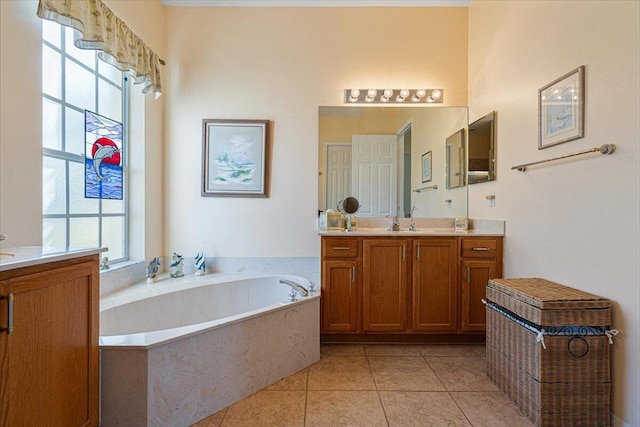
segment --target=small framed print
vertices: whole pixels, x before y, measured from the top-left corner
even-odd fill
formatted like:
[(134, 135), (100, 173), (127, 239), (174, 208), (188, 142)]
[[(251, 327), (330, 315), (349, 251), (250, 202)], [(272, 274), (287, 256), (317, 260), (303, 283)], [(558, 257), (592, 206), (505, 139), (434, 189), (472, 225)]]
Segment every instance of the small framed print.
[(585, 96), (584, 81), (585, 67), (581, 66), (539, 89), (539, 138), (538, 149), (542, 149), (559, 144), (584, 137), (584, 105)]
[(432, 151), (429, 151), (422, 155), (422, 182), (424, 183), (428, 182), (432, 180)]

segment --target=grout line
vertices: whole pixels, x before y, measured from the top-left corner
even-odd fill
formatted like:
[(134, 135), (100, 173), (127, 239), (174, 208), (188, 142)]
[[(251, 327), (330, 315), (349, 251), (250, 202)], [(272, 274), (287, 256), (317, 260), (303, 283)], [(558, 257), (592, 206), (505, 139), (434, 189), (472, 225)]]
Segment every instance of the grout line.
[(306, 367), (306, 373), (305, 394), (305, 401), (303, 419), (303, 426), (306, 426), (306, 419), (308, 403), (309, 382), (310, 372), (310, 367)]
[(390, 426), (390, 424), (381, 396), (380, 391), (378, 388), (375, 377), (371, 368), (369, 357), (367, 356), (366, 358), (368, 367), (374, 383), (375, 391), (378, 397), (385, 419), (387, 426)]
[(460, 406), (453, 396), (452, 397), (451, 392), (447, 391), (447, 392), (452, 400), (453, 400), (455, 404), (459, 409), (460, 411), (467, 420), (472, 427), (473, 427), (473, 424), (464, 411)]

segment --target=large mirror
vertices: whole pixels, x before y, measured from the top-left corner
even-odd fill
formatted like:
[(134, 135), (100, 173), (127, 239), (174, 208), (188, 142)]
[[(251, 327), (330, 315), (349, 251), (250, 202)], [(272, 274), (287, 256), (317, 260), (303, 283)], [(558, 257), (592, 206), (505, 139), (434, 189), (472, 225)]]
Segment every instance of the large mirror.
[(495, 110), (469, 125), (468, 144), (468, 183), (473, 184), (495, 180), (496, 176), (495, 172), (496, 168), (495, 149)]
[[(408, 217), (414, 205), (414, 217), (441, 218), (466, 217), (468, 212), (466, 186), (446, 187), (446, 139), (461, 129), (466, 129), (468, 122), (468, 109), (464, 107), (319, 107), (319, 156), (318, 211), (336, 210), (338, 203), (351, 195), (360, 201), (357, 217), (382, 217), (391, 216)], [(431, 150), (431, 180), (423, 183), (422, 156)], [(461, 165), (464, 173), (464, 156)]]

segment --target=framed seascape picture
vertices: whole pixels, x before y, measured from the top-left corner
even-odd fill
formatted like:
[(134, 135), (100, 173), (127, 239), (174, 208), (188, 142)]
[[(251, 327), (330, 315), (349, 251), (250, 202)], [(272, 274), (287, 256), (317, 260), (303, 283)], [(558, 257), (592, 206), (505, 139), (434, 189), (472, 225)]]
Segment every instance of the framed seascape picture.
[(428, 182), (432, 180), (432, 151), (429, 151), (422, 155), (422, 182), (424, 183)]
[(269, 159), (269, 120), (237, 120), (203, 119), (203, 128), (202, 196), (235, 197), (268, 197)]
[(584, 82), (585, 66), (580, 66), (540, 89), (538, 102), (539, 108), (539, 138), (538, 149), (543, 149), (548, 147), (584, 137), (584, 106), (585, 95)]

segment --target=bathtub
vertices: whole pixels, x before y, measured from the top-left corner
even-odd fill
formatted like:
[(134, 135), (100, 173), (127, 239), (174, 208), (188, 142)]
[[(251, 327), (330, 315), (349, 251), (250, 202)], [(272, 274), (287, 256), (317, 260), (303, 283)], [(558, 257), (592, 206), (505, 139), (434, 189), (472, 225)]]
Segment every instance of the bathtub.
[(289, 303), (290, 286), (278, 282), (284, 279), (309, 287), (307, 279), (290, 275), (231, 275), (211, 274), (199, 277), (192, 275), (177, 279), (162, 276), (156, 284), (140, 283), (101, 298), (100, 312), (101, 386), (101, 423), (102, 427), (119, 426), (188, 426), (261, 389), (319, 360), (319, 291)]

